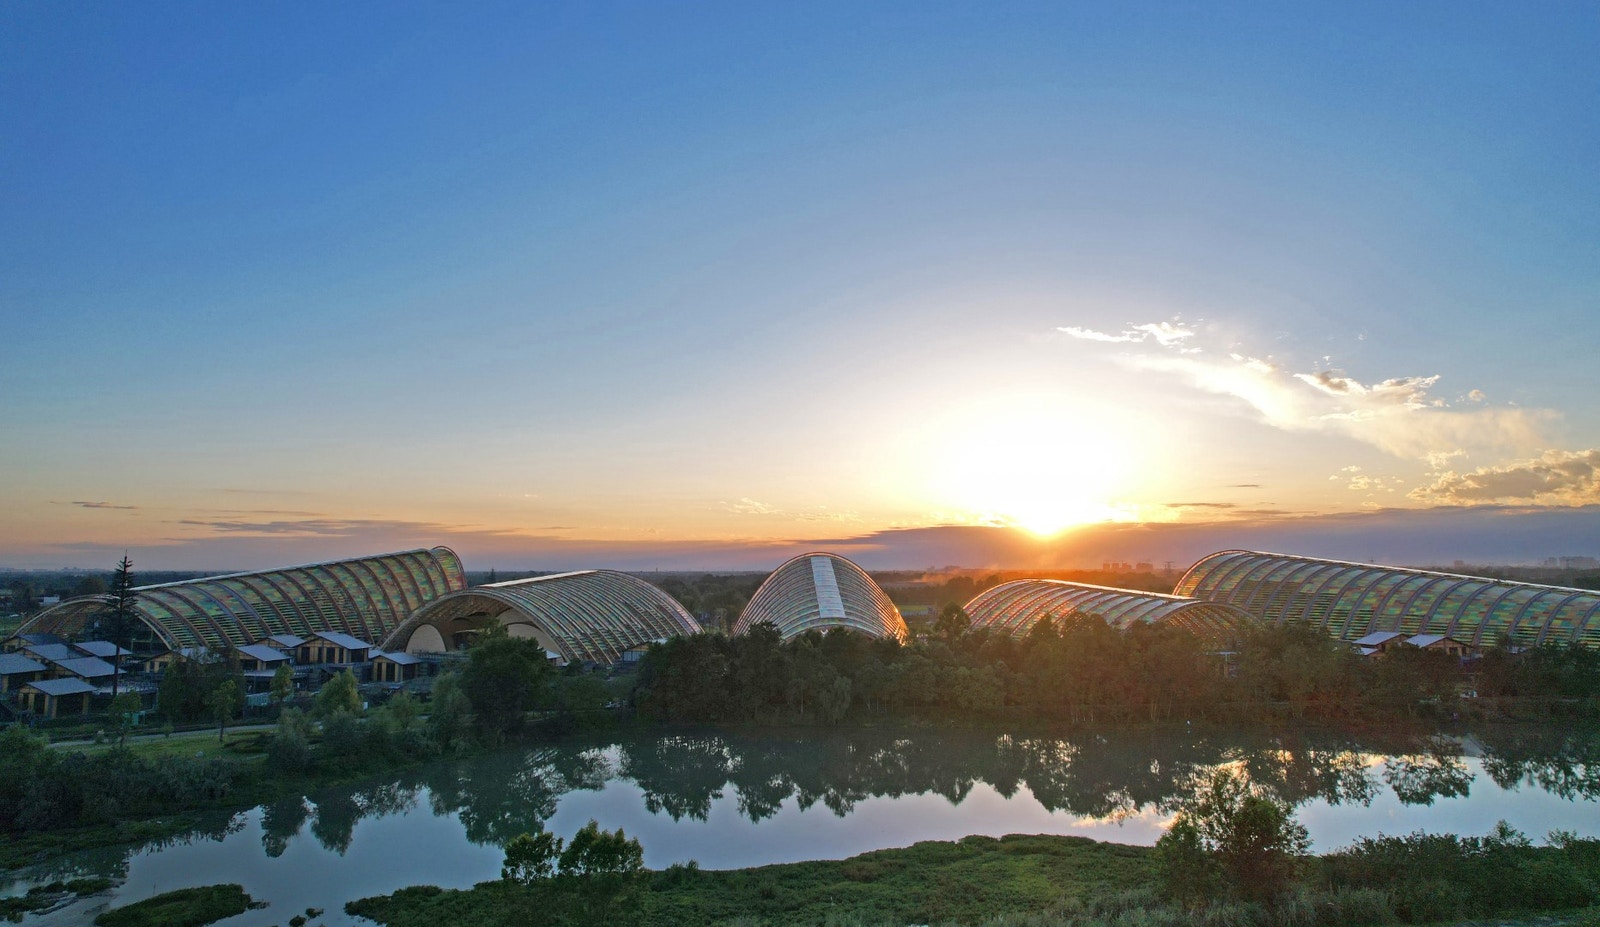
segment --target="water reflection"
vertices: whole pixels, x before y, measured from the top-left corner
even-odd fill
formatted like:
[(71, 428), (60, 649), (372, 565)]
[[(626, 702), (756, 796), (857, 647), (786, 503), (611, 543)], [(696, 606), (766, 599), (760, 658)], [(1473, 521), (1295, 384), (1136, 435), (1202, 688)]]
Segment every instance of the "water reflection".
[[(570, 797), (574, 808), (601, 808), (608, 826), (651, 827), (653, 838), (690, 856), (702, 854), (704, 841), (728, 838), (731, 813), (761, 832), (735, 838), (773, 845), (791, 842), (796, 813), (818, 808), (842, 819), (860, 813), (866, 801), (906, 799), (909, 816), (933, 814), (930, 798), (957, 815), (950, 828), (1000, 826), (1054, 830), (1139, 819), (1137, 830), (1097, 836), (1142, 841), (1217, 766), (1232, 766), (1297, 806), (1318, 803), (1313, 817), (1326, 819), (1338, 806), (1424, 809), (1483, 790), (1525, 790), (1575, 802), (1600, 799), (1600, 739), (1591, 732), (1509, 728), (1447, 736), (1429, 731), (1342, 732), (1217, 729), (1113, 730), (1090, 732), (887, 730), (745, 733), (710, 731), (643, 732), (616, 737), (578, 739), (491, 756), (443, 762), (357, 787), (334, 788), (275, 802), (248, 813), (215, 815), (186, 835), (141, 846), (78, 854), (35, 868), (0, 892), (81, 874), (128, 875), (130, 858), (150, 859), (171, 848), (228, 841), (246, 827), (260, 827), (242, 838), (261, 846), (256, 859), (333, 868), (362, 856), (361, 841), (409, 839), (426, 821), (455, 818), (466, 841), (492, 850), (519, 833), (543, 829)], [(862, 839), (897, 846), (928, 835), (903, 824), (879, 825), (885, 804), (875, 801), (873, 814), (839, 826), (883, 829)], [(368, 892), (439, 879), (424, 858), (421, 876), (395, 870)], [(872, 848), (838, 840), (813, 854), (850, 853)], [(386, 838), (363, 837), (363, 823), (387, 820)], [(997, 802), (1008, 806), (1009, 824), (989, 824)], [(1371, 828), (1373, 819), (1346, 816), (1347, 826)], [(1467, 830), (1450, 820), (1429, 830)], [(196, 872), (194, 885), (216, 880)], [(677, 838), (661, 828), (688, 828)]]

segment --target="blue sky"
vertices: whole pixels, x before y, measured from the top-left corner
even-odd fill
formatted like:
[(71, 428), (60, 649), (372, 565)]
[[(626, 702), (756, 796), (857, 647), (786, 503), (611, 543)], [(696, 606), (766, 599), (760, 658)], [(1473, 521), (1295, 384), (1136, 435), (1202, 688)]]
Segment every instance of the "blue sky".
[[(1600, 419), (1592, 354), (1600, 333), (1600, 19), (1586, 5), (1114, 5), (917, 3), (862, 5), (9, 5), (0, 17), (0, 332), (0, 565), (97, 564), (127, 546), (150, 566), (253, 567), (423, 543), (452, 543), (472, 565), (601, 565), (681, 549), (703, 558), (952, 527), (1015, 530), (1052, 545), (1084, 524), (1208, 525), (1218, 541), (1284, 519), (1367, 517), (1379, 535), (1441, 506), (1590, 518), (1600, 539)], [(1564, 548), (1506, 547), (1509, 560), (1581, 552)], [(1063, 559), (1111, 555), (1084, 542)]]

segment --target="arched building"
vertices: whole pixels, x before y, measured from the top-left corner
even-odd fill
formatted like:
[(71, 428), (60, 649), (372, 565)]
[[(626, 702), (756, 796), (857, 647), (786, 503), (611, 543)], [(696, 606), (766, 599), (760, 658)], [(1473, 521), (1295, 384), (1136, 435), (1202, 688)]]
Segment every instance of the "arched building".
[(564, 573), (474, 587), (446, 595), (422, 607), (383, 641), (383, 650), (413, 653), (440, 652), (460, 648), (493, 622), (504, 625), (512, 635), (532, 638), (566, 662), (589, 661), (605, 664), (615, 663), (626, 650), (652, 641), (701, 632), (698, 623), (676, 600), (655, 586), (627, 574), (605, 569)]
[(1299, 623), (1321, 629), (1333, 636), (1354, 642), (1374, 632), (1394, 631), (1409, 634), (1440, 634), (1479, 646), (1491, 646), (1507, 635), (1522, 643), (1575, 642), (1600, 647), (1600, 592), (1427, 571), (1231, 549), (1211, 555), (1194, 564), (1178, 584), (1176, 592), (1230, 604), (1265, 621)]
[[(386, 637), (420, 606), (466, 585), (461, 561), (449, 548), (437, 547), (267, 571), (233, 574), (137, 588), (134, 614), (159, 648), (246, 646), (274, 635), (307, 636), (316, 632), (342, 632), (369, 642)], [(43, 611), (18, 632), (50, 633), (73, 639), (95, 631), (107, 614), (104, 597), (92, 596), (68, 600)], [(138, 629), (128, 629), (131, 639), (139, 639)]]
[(734, 628), (733, 634), (744, 634), (758, 623), (771, 622), (785, 640), (810, 630), (848, 629), (881, 638), (907, 639), (907, 627), (896, 606), (866, 572), (849, 560), (833, 554), (818, 552), (795, 557), (783, 564), (764, 581), (750, 600)]
[(1121, 630), (1137, 622), (1170, 624), (1188, 629), (1200, 637), (1215, 641), (1226, 641), (1254, 620), (1247, 614), (1228, 605), (1183, 596), (1114, 588), (1050, 579), (1029, 579), (1005, 583), (980, 593), (965, 606), (973, 630), (984, 629), (1024, 637), (1038, 621), (1048, 615), (1060, 626), (1094, 616)]

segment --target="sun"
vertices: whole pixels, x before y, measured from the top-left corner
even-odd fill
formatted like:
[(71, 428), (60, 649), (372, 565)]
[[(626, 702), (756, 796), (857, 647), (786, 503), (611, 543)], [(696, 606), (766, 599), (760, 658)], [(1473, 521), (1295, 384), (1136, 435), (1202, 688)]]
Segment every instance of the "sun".
[(1137, 456), (1139, 443), (1110, 428), (1093, 413), (1082, 413), (1077, 406), (1024, 400), (1007, 403), (999, 412), (990, 405), (982, 422), (971, 428), (957, 447), (946, 449), (937, 465), (934, 490), (946, 505), (970, 513), (974, 520), (1014, 526), (1044, 539), (1083, 525), (1132, 519), (1131, 508), (1117, 500), (1141, 467)]

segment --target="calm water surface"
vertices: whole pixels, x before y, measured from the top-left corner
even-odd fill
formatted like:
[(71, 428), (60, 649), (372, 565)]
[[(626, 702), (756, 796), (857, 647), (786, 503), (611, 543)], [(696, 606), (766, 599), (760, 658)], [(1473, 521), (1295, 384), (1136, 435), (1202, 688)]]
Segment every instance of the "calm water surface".
[(1295, 804), (1319, 851), (1340, 847), (1361, 836), (1427, 831), (1482, 835), (1502, 819), (1538, 839), (1555, 827), (1600, 837), (1600, 739), (1590, 732), (1500, 729), (1453, 734), (1271, 732), (1228, 729), (1051, 733), (875, 730), (757, 734), (654, 732), (586, 739), (432, 766), (359, 786), (333, 789), (218, 818), (181, 839), (78, 853), (0, 878), (0, 895), (19, 894), (34, 885), (90, 873), (124, 880), (113, 892), (25, 922), (43, 927), (89, 923), (99, 910), (181, 887), (233, 881), (270, 906), (220, 923), (249, 927), (281, 924), (310, 906), (326, 912), (311, 924), (354, 924), (341, 910), (345, 901), (420, 883), (462, 888), (498, 876), (504, 841), (542, 827), (567, 837), (591, 818), (641, 839), (651, 869), (694, 859), (707, 869), (848, 856), (928, 840), (1014, 833), (1072, 834), (1125, 843), (1152, 844), (1196, 779), (1219, 765), (1234, 765)]

